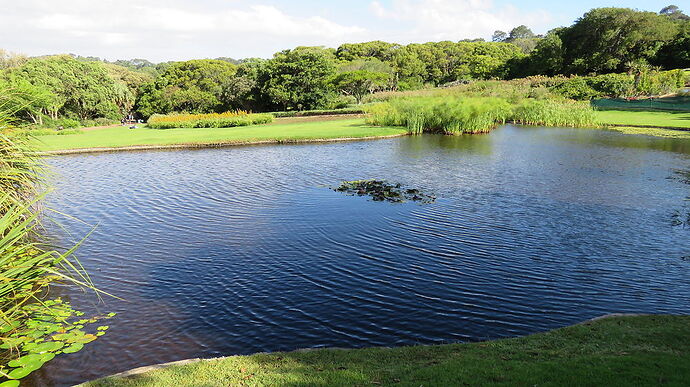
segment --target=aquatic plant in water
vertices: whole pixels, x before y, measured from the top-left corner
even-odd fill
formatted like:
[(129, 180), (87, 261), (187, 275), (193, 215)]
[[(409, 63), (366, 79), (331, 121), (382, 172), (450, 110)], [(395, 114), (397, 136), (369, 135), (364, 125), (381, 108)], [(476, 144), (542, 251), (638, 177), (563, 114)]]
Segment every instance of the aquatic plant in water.
[(422, 193), (417, 189), (409, 188), (404, 188), (400, 183), (394, 184), (390, 184), (383, 180), (373, 180), (368, 180), (346, 181), (341, 183), (339, 187), (333, 189), (334, 191), (347, 193), (352, 195), (363, 196), (370, 196), (373, 201), (384, 201), (398, 203), (409, 201), (424, 203), (431, 203), (435, 201), (436, 197)]
[(56, 283), (69, 284), (95, 290), (87, 273), (72, 254), (79, 244), (64, 252), (54, 250), (51, 246), (43, 242), (41, 222), (44, 218), (40, 202), (45, 194), (39, 194), (45, 190), (41, 178), (46, 174), (42, 162), (27, 143), (28, 138), (7, 133), (8, 123), (2, 118), (7, 116), (0, 104), (0, 387), (17, 387), (21, 380), (50, 361), (58, 354), (78, 352), (86, 344), (105, 334), (108, 326), (100, 326), (88, 333), (84, 327), (114, 315), (82, 319), (83, 313), (72, 309), (70, 305), (60, 299), (51, 299), (50, 285)]

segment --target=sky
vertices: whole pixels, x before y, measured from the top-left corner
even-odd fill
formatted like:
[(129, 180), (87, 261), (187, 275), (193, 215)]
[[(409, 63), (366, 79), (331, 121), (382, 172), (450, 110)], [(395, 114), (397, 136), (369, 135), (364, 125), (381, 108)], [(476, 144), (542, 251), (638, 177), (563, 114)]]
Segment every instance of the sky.
[(669, 3), (665, 1), (604, 1), (584, 0), (567, 2), (540, 0), (513, 1), (509, 0), (356, 0), (342, 1), (296, 0), (68, 0), (0, 0), (0, 48), (33, 56), (64, 53), (113, 59), (143, 58), (156, 62), (197, 58), (230, 57), (234, 58), (271, 57), (274, 52), (302, 45), (336, 47), (342, 43), (381, 40), (404, 44), (408, 43), (473, 38), (489, 39), (495, 30), (507, 31), (521, 24), (527, 25), (536, 33), (544, 33), (555, 27), (569, 25), (591, 8), (617, 6), (657, 12)]

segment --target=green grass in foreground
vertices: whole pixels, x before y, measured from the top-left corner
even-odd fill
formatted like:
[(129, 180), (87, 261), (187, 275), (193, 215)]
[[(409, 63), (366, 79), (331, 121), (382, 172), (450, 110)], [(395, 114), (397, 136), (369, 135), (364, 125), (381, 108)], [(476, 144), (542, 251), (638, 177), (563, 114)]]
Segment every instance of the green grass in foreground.
[(172, 386), (226, 386), (230, 385), (275, 386), (360, 386), (383, 385), (401, 386), (514, 385), (528, 386), (541, 385), (562, 386), (685, 385), (690, 378), (690, 317), (656, 316), (612, 318), (526, 337), (482, 343), (409, 347), (390, 349), (322, 350), (303, 352), (264, 354), (242, 357), (235, 357), (172, 367), (128, 378), (113, 378), (87, 383), (88, 387)]
[(161, 130), (144, 128), (134, 129), (119, 127), (88, 131), (82, 134), (59, 136), (55, 135), (38, 137), (34, 140), (40, 151), (51, 151), (90, 148), (105, 148), (147, 145), (210, 144), (223, 143), (265, 141), (273, 140), (278, 141), (347, 138), (355, 138), (403, 134), (407, 132), (401, 128), (367, 126), (362, 118), (327, 121), (239, 127), (233, 128), (215, 128), (171, 129)]
[(634, 111), (624, 111), (609, 110), (605, 111), (596, 111), (596, 119), (602, 124), (633, 126), (649, 126), (664, 127), (685, 128), (690, 129), (690, 112), (666, 112)]

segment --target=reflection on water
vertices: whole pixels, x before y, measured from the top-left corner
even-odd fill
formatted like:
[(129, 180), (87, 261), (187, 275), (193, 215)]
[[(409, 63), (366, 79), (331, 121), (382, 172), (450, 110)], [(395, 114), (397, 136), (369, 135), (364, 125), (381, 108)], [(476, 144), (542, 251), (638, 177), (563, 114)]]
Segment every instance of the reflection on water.
[[(485, 136), (421, 136), (365, 142), (68, 156), (50, 160), (58, 176), (50, 206), (99, 227), (80, 250), (80, 258), (99, 287), (127, 300), (108, 300), (105, 305), (70, 289), (76, 308), (118, 312), (107, 335), (77, 354), (58, 358), (32, 380), (36, 385), (66, 385), (144, 365), (183, 359), (315, 347), (391, 346), (480, 340), (521, 335), (559, 327), (609, 312), (690, 313), (690, 265), (681, 257), (690, 256), (686, 230), (671, 225), (668, 218), (682, 205), (688, 186), (669, 177), (675, 169), (688, 169), (690, 157), (689, 141), (626, 136), (611, 132), (567, 129), (505, 127)], [(382, 178), (414, 187), (440, 197), (430, 205), (377, 203), (339, 194), (325, 187), (361, 178)], [(70, 232), (80, 237), (91, 229), (87, 225), (65, 220)], [(55, 238), (69, 239), (56, 228)]]

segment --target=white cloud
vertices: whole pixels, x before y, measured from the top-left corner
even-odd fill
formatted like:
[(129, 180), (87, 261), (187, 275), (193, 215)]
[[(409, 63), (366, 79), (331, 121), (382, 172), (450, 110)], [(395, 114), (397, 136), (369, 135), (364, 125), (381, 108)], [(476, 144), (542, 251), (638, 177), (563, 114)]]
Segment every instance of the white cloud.
[(0, 0), (0, 37), (12, 37), (0, 40), (0, 47), (26, 52), (33, 55), (50, 53), (67, 52), (113, 58), (145, 57), (155, 60), (181, 59), (195, 56), (200, 57), (229, 56), (240, 57), (257, 55), (266, 56), (275, 51), (302, 44), (331, 45), (360, 38), (365, 35), (367, 29), (354, 25), (344, 25), (319, 16), (291, 15), (274, 6), (254, 4), (248, 1), (200, 1), (192, 2), (153, 0), (145, 2), (134, 0), (103, 0), (99, 1), (69, 0), (51, 2), (46, 0)]
[(33, 55), (65, 52), (104, 57), (110, 59), (139, 57), (157, 61), (226, 56), (239, 58), (254, 56), (268, 57), (277, 51), (301, 45), (324, 45), (335, 47), (344, 42), (358, 42), (377, 39), (402, 43), (482, 37), (489, 38), (495, 29), (509, 30), (520, 24), (528, 25), (537, 32), (544, 32), (551, 19), (545, 11), (525, 11), (512, 6), (496, 6), (489, 0), (403, 0), (354, 2), (350, 5), (325, 2), (317, 9), (311, 9), (297, 0), (262, 0), (255, 2), (247, 0), (100, 0), (0, 0), (0, 47)]
[(488, 37), (496, 30), (508, 31), (514, 27), (522, 24), (527, 25), (537, 31), (544, 28), (552, 21), (549, 13), (542, 11), (536, 11), (524, 12), (513, 6), (496, 7), (491, 0), (393, 0), (392, 5), (388, 8), (378, 1), (373, 1), (370, 5), (371, 12), (379, 18), (391, 20), (401, 23), (411, 23), (411, 28), (405, 37), (412, 41), (447, 40), (458, 40), (467, 38)]

